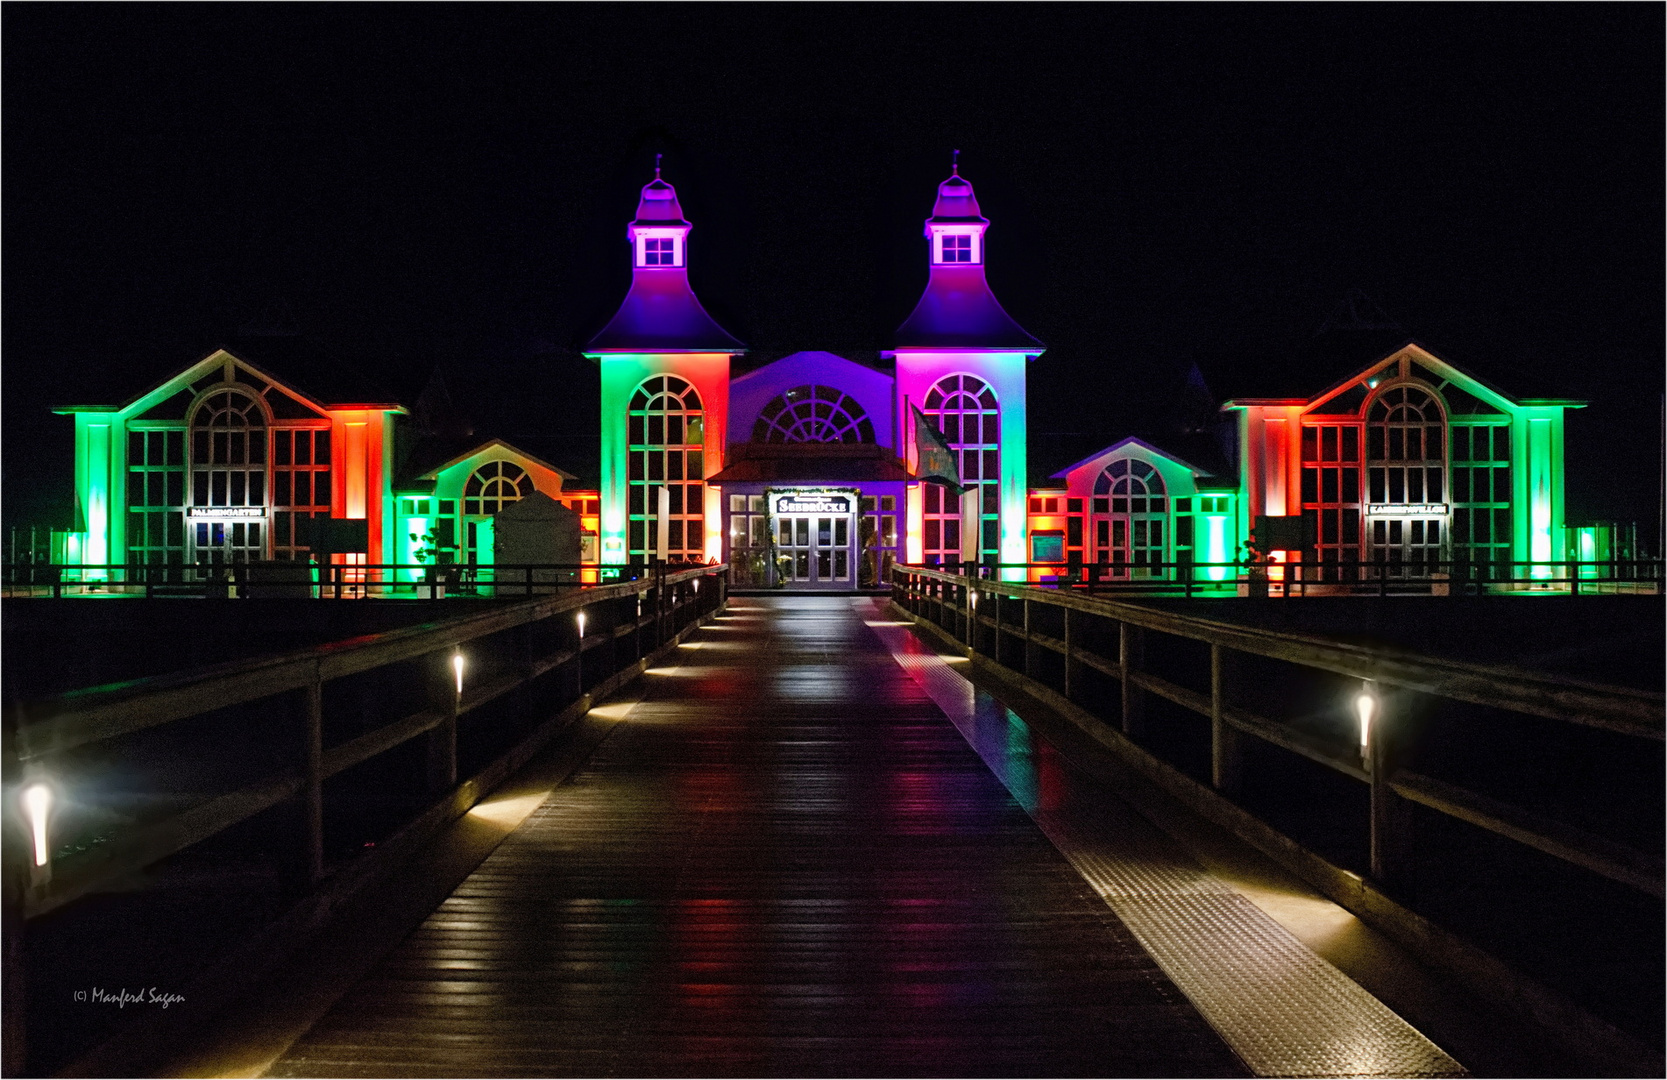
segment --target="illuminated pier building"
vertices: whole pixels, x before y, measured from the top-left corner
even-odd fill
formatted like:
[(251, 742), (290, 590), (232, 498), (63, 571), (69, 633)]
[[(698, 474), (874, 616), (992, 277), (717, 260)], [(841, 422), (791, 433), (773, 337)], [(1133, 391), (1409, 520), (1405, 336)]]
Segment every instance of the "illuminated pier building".
[[(400, 403), (314, 396), (227, 352), (217, 351), (121, 406), (65, 407), (75, 418), (77, 519), (61, 561), (80, 564), (209, 563), (306, 558), (320, 533), (315, 518), (364, 523), (337, 533), (334, 561), (491, 563), (493, 514), (537, 489), (581, 514), (588, 562), (731, 561), (737, 585), (843, 590), (875, 585), (891, 561), (1007, 563), (1003, 577), (1046, 576), (1045, 566), (1108, 564), (1110, 577), (1167, 577), (1177, 564), (1235, 562), (1259, 516), (1307, 521), (1306, 554), (1274, 553), (1276, 559), (1519, 562), (1576, 558), (1564, 530), (1563, 413), (1581, 402), (1514, 398), (1408, 340), (1286, 396), (1233, 396), (1220, 405), (1214, 453), (1126, 437), (1045, 480), (1027, 473), (1026, 369), (1046, 348), (1002, 308), (985, 279), (985, 219), (969, 182), (955, 174), (942, 182), (924, 230), (930, 277), (923, 296), (872, 367), (825, 352), (799, 352), (738, 376), (730, 368), (746, 347), (708, 315), (688, 283), (691, 223), (658, 169), (627, 229), (634, 280), (616, 315), (583, 348), (600, 368), (601, 447), (592, 482), (589, 463), (557, 462), (498, 439), (465, 446), (429, 464), (395, 452), (413, 419)], [(923, 456), (965, 487), (923, 478)], [(1231, 580), (1224, 567), (1198, 571), (1199, 580)]]

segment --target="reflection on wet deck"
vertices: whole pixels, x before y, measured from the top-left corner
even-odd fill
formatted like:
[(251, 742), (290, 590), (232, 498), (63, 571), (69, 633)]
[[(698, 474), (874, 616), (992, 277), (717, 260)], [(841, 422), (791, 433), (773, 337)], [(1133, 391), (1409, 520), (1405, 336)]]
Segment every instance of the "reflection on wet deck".
[(998, 781), (919, 684), (896, 663), (850, 601), (831, 598), (742, 599), (679, 656), (688, 663), (654, 671), (644, 698), (592, 757), (416, 931), (279, 1061), (273, 1075), (1244, 1075), (1245, 1068), (1021, 807), (1048, 803), (1047, 775), (1010, 776), (1020, 800)]

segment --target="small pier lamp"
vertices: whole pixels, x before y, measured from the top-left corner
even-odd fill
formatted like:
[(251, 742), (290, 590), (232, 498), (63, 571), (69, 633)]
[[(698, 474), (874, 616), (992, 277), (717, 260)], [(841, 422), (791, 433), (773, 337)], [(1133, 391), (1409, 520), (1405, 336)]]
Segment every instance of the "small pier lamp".
[(464, 658), (460, 652), (453, 654), (451, 661), (455, 676), (456, 688), (457, 693), (460, 697), (463, 692), (463, 675), (465, 663)]
[(46, 784), (37, 782), (29, 785), (22, 793), (22, 803), (30, 825), (33, 843), (33, 865), (38, 868), (47, 866), (50, 855), (48, 840), (48, 822), (53, 799), (52, 791)]
[(1368, 758), (1372, 725), (1379, 707), (1374, 684), (1367, 680), (1354, 700), (1354, 707), (1359, 723), (1359, 733), (1360, 751), (1363, 758)]

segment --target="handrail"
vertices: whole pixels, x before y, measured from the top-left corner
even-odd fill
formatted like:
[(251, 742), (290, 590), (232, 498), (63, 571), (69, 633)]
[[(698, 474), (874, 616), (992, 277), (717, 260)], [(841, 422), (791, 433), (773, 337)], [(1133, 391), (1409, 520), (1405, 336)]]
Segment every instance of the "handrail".
[(925, 567), (898, 565), (893, 570), (1014, 598), (1027, 598), (1223, 647), (1429, 694), (1661, 740), (1667, 737), (1663, 693), (1613, 686), (1527, 670), (1426, 656), (1385, 647), (1367, 647), (1290, 631), (1274, 631), (1145, 607), (1136, 603), (1018, 583), (968, 577)]
[[(308, 882), (323, 876), (321, 783), (330, 777), (425, 734), (430, 740), (430, 782), (436, 792), (456, 784), (458, 718), (605, 644), (628, 634), (652, 631), (652, 646), (662, 647), (681, 613), (722, 604), (728, 566), (703, 566), (507, 604), (454, 619), (361, 636), (301, 650), (84, 689), (17, 705), (7, 747), (8, 778), (53, 756), (92, 743), (289, 692), (300, 691), (305, 746), (297, 766), (206, 798), (166, 819), (144, 823), (113, 844), (71, 858), (58, 874), (35, 875), (22, 893), (23, 917), (35, 918), (300, 794), (306, 798)], [(649, 594), (656, 596), (652, 611), (628, 607), (619, 626), (596, 626), (588, 636), (575, 624), (576, 639), (546, 656), (516, 657), (516, 672), (463, 685), (439, 702), (327, 747), (323, 743), (321, 694), (329, 681), (415, 659), (567, 613)], [(716, 587), (701, 594), (700, 582), (712, 578)], [(581, 696), (587, 683), (575, 677), (575, 694)], [(640, 637), (635, 652), (644, 656)]]
[[(1640, 852), (1528, 810), (1398, 767), (1375, 740), (1366, 761), (1336, 753), (1313, 735), (1235, 707), (1227, 699), (1216, 661), (1212, 660), (1209, 694), (1179, 686), (1140, 668), (1138, 651), (1130, 651), (1126, 630), (1122, 631), (1119, 660), (1102, 657), (1072, 641), (1071, 611), (1106, 619), (1118, 625), (1194, 640), (1220, 650), (1249, 654), (1439, 697), (1608, 730), (1653, 742), (1665, 739), (1662, 692), (1606, 685), (1545, 673), (1424, 656), (1390, 648), (1369, 648), (1306, 634), (1249, 627), (1072, 591), (974, 577), (929, 567), (901, 564), (893, 566), (894, 600), (916, 620), (932, 620), (922, 604), (935, 605), (947, 631), (968, 651), (976, 654), (975, 627), (996, 631), (996, 664), (1001, 665), (1000, 635), (1009, 635), (1065, 657), (1067, 703), (1073, 666), (1088, 667), (1124, 684), (1124, 731), (1131, 734), (1130, 691), (1148, 691), (1211, 720), (1215, 727), (1249, 734), (1371, 785), (1373, 809), (1371, 817), (1373, 872), (1380, 879), (1394, 876), (1395, 816), (1386, 810), (1392, 797), (1417, 803), (1659, 897), (1663, 896), (1663, 859), (1657, 854)], [(1068, 613), (1064, 641), (1035, 631), (1027, 618), (1022, 628), (999, 622), (978, 609), (979, 596), (1045, 604)], [(1229, 788), (1238, 763), (1224, 758), (1230, 742), (1218, 733), (1212, 737), (1212, 772), (1218, 788)]]
[[(655, 579), (641, 579), (531, 600), (456, 619), (391, 630), (281, 654), (231, 662), (120, 683), (92, 687), (19, 705), (17, 758), (26, 760), (216, 709), (242, 703), (391, 664), (605, 600), (633, 594), (655, 586)], [(702, 567), (664, 575), (664, 582), (673, 584), (705, 576), (712, 568)]]

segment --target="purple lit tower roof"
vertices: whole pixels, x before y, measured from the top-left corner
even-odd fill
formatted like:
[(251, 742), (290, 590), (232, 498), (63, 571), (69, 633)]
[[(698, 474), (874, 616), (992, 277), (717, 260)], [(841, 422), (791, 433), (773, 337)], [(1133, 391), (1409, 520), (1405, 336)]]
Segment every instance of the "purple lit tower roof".
[(686, 238), (691, 226), (684, 218), (673, 187), (660, 178), (658, 165), (655, 179), (643, 188), (636, 217), (627, 229), (633, 250), (633, 282), (615, 317), (586, 345), (586, 353), (663, 353), (692, 352), (740, 354), (746, 350), (744, 344), (720, 327), (700, 304), (687, 281)]
[[(953, 349), (1008, 350), (1039, 354), (1046, 346), (1018, 325), (994, 297), (986, 280), (982, 239), (989, 222), (981, 213), (971, 184), (958, 175), (958, 166), (953, 175), (940, 184), (933, 214), (925, 223), (925, 232), (932, 244), (929, 283), (918, 304), (894, 335), (894, 349)], [(966, 237), (964, 249), (951, 254), (943, 249), (945, 234)]]

